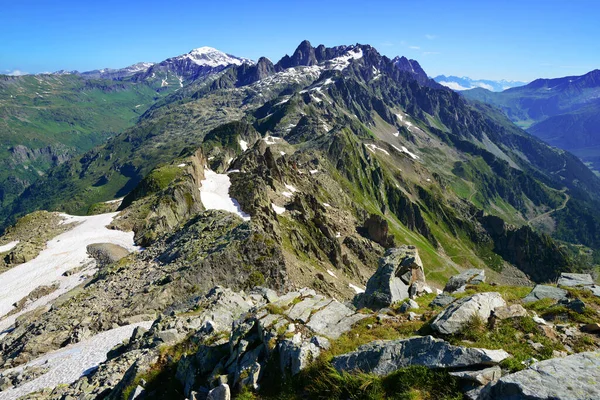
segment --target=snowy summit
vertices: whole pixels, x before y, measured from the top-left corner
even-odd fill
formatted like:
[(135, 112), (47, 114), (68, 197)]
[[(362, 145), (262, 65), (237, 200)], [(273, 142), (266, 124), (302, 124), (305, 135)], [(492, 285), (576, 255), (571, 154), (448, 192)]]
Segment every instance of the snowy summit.
[(198, 65), (202, 66), (215, 67), (233, 65), (241, 65), (245, 63), (251, 64), (255, 63), (248, 59), (236, 57), (225, 53), (211, 47), (199, 47), (201, 48), (194, 49), (187, 54), (179, 57), (186, 58)]

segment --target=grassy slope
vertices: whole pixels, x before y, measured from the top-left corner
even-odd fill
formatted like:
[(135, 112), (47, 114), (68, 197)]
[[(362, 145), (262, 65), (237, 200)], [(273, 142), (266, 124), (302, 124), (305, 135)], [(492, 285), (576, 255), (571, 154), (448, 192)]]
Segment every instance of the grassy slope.
[[(14, 194), (5, 180), (9, 177), (15, 177), (28, 183), (34, 181), (56, 163), (52, 158), (52, 154), (74, 156), (103, 142), (109, 137), (114, 135), (133, 125), (144, 111), (153, 104), (159, 94), (148, 85), (100, 80), (87, 80), (74, 75), (49, 75), (35, 76), (29, 75), (21, 77), (10, 77), (0, 76), (0, 140), (2, 144), (0, 148), (0, 182), (4, 183), (5, 204)], [(20, 144), (32, 150), (44, 149), (49, 145), (53, 153), (24, 159), (12, 155), (11, 148)], [(13, 190), (19, 190), (18, 184)]]

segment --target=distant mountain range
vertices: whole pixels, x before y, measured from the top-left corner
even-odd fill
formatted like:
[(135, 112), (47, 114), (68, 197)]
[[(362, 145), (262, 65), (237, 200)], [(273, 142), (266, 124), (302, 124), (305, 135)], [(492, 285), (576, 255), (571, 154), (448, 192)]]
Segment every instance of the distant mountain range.
[(571, 76), (553, 79), (538, 79), (525, 86), (509, 89), (499, 94), (480, 88), (462, 92), (464, 96), (472, 100), (478, 100), (499, 107), (515, 123), (541, 139), (554, 146), (570, 151), (579, 157), (596, 171), (600, 171), (600, 70), (595, 70), (581, 76)]
[(527, 82), (507, 80), (484, 80), (486, 79), (475, 80), (468, 77), (463, 77), (439, 75), (432, 79), (444, 86), (457, 91), (462, 91), (477, 88), (483, 88), (495, 92), (500, 92), (515, 87), (526, 85)]

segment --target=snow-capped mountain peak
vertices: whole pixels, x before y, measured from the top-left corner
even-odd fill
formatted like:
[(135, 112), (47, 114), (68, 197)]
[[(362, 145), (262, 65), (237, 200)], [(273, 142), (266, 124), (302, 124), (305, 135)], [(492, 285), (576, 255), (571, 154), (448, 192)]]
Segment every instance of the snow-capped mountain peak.
[(254, 64), (254, 62), (248, 59), (233, 56), (220, 51), (214, 48), (206, 46), (194, 49), (187, 54), (179, 57), (186, 58), (200, 66), (214, 67), (218, 67), (232, 65), (241, 65), (245, 63)]

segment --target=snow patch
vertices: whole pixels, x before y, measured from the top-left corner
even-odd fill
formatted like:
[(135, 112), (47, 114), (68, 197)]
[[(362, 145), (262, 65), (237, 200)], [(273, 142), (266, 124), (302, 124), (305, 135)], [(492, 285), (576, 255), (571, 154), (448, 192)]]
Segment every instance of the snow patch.
[(311, 170), (309, 170), (310, 174), (313, 175), (319, 172), (319, 170), (315, 169)]
[(326, 270), (329, 275), (337, 279), (337, 277), (335, 273), (328, 269)]
[(322, 203), (323, 206), (328, 208), (332, 206), (328, 203)]
[(362, 49), (358, 48), (349, 51), (342, 56), (333, 59), (328, 63), (331, 65), (331, 69), (337, 70), (341, 71), (345, 69), (350, 65), (350, 61), (362, 58), (363, 54)]
[(275, 137), (268, 135), (263, 138), (263, 139), (267, 145), (274, 145), (279, 140), (281, 140), (281, 138), (277, 137)]
[(283, 207), (277, 206), (276, 204), (272, 203), (272, 207), (275, 212), (275, 213), (279, 215), (284, 213), (287, 210)]
[(188, 164), (182, 163), (177, 165), (179, 166), (178, 167), (182, 168), (186, 166)]
[(365, 144), (365, 145), (372, 153), (376, 153), (376, 150), (380, 151), (386, 154), (386, 155), (390, 155), (389, 152), (384, 149), (380, 148), (373, 144)]
[(351, 283), (349, 283), (349, 287), (353, 289), (357, 294), (364, 293), (365, 291), (365, 290)]
[(292, 193), (285, 191), (281, 193), (283, 194), (282, 195), (289, 198), (293, 197), (293, 193)]
[(241, 146), (242, 151), (246, 151), (248, 148), (248, 143), (245, 141), (241, 139), (239, 141), (240, 148)]
[(412, 158), (416, 160), (419, 159), (419, 156), (411, 152), (404, 146), (403, 145), (401, 149), (394, 145), (391, 146), (396, 150), (401, 153), (404, 153), (408, 155)]
[(78, 379), (91, 369), (95, 368), (107, 359), (107, 353), (114, 347), (130, 337), (135, 328), (139, 326), (149, 329), (153, 321), (148, 321), (120, 327), (100, 333), (86, 340), (49, 353), (26, 364), (4, 372), (17, 372), (31, 366), (39, 366), (50, 369), (45, 374), (18, 387), (0, 392), (0, 399), (4, 400), (15, 399), (44, 388), (52, 388), (62, 384), (70, 384)]
[(16, 266), (0, 275), (0, 318), (14, 309), (13, 304), (27, 296), (35, 289), (41, 286), (49, 286), (56, 282), (60, 285), (57, 290), (31, 303), (22, 310), (0, 321), (0, 334), (12, 325), (18, 316), (46, 304), (80, 284), (83, 278), (91, 273), (96, 272), (93, 268), (73, 274), (67, 277), (62, 275), (67, 271), (93, 262), (92, 258), (87, 254), (87, 245), (94, 243), (111, 243), (122, 246), (130, 251), (138, 250), (133, 241), (134, 233), (105, 228), (119, 214), (117, 212), (90, 216), (74, 216), (61, 214), (64, 219), (63, 223), (78, 222), (75, 226), (47, 242), (46, 247), (36, 258), (30, 261)]
[(207, 169), (205, 172), (205, 179), (201, 181), (200, 193), (202, 203), (207, 210), (215, 209), (216, 210), (222, 210), (234, 213), (246, 221), (250, 220), (250, 216), (242, 211), (238, 202), (229, 196), (229, 190), (231, 183), (229, 176), (226, 174), (218, 174), (211, 170)]
[(292, 193), (297, 191), (297, 190), (294, 186), (287, 184), (285, 184), (285, 187), (292, 192)]
[(0, 246), (0, 253), (4, 253), (9, 251), (13, 249), (20, 241), (18, 240), (7, 243), (7, 244)]

